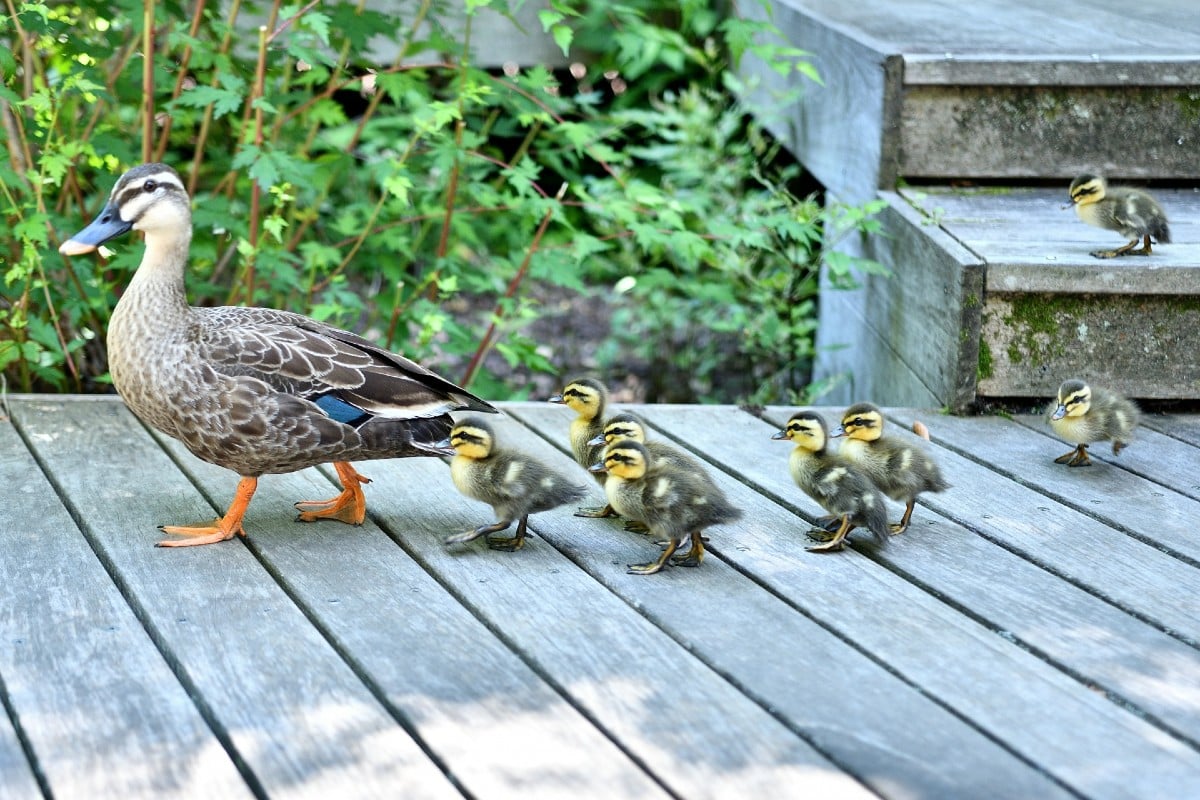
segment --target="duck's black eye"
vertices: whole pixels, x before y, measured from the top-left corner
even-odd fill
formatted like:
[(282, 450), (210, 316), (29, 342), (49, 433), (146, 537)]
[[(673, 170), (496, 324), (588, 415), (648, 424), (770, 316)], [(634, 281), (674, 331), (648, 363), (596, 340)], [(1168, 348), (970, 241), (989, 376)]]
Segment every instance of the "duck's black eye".
[(143, 190), (147, 193), (153, 193), (158, 188), (158, 184), (155, 180), (151, 179), (146, 181), (143, 186)]

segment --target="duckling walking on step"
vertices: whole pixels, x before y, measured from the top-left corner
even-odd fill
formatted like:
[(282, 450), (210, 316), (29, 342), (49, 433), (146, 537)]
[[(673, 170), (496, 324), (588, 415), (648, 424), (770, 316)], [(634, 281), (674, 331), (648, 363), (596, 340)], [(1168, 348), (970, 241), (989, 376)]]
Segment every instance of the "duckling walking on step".
[(784, 429), (773, 435), (772, 439), (788, 439), (795, 444), (789, 460), (791, 474), (798, 486), (810, 497), (838, 520), (838, 526), (833, 533), (820, 528), (812, 528), (809, 537), (825, 543), (806, 548), (818, 552), (841, 550), (850, 531), (859, 526), (866, 527), (881, 545), (887, 543), (888, 527), (886, 506), (881, 492), (864, 473), (850, 462), (828, 449), (828, 429), (822, 417), (812, 411), (801, 411), (792, 416)]
[(472, 416), (459, 421), (451, 431), (450, 442), (456, 453), (451, 463), (452, 480), (460, 493), (493, 506), (498, 522), (446, 538), (446, 544), (469, 542), (480, 536), (506, 530), (515, 519), (518, 523), (515, 537), (487, 537), (489, 548), (508, 551), (518, 550), (523, 547), (529, 515), (547, 510), (581, 499), (587, 491), (583, 485), (574, 483), (540, 461), (519, 452), (498, 447), (492, 427), (480, 417)]
[(1072, 467), (1091, 466), (1088, 450), (1089, 443), (1112, 440), (1112, 454), (1117, 455), (1131, 440), (1141, 413), (1134, 403), (1115, 393), (1099, 388), (1093, 389), (1081, 380), (1072, 379), (1061, 384), (1057, 397), (1057, 404), (1049, 418), (1050, 425), (1057, 434), (1068, 441), (1078, 443), (1075, 449), (1055, 459), (1055, 463), (1064, 463)]
[[(1127, 255), (1152, 255), (1152, 238), (1160, 243), (1171, 243), (1167, 218), (1159, 203), (1148, 193), (1132, 187), (1110, 187), (1104, 178), (1093, 174), (1083, 174), (1070, 184), (1069, 195), (1078, 217), (1086, 223), (1120, 233), (1129, 240), (1125, 246), (1111, 250), (1099, 250), (1091, 252), (1092, 256), (1105, 259)], [(1133, 249), (1140, 242), (1144, 242), (1141, 248)]]
[(830, 434), (834, 438), (845, 436), (846, 440), (839, 450), (839, 454), (859, 467), (883, 493), (894, 500), (905, 503), (906, 507), (900, 522), (889, 526), (893, 534), (901, 534), (908, 528), (917, 496), (924, 492), (941, 492), (949, 487), (935, 461), (924, 448), (883, 433), (884, 419), (880, 409), (869, 403), (858, 403), (844, 411), (840, 425)]
[[(626, 518), (644, 521), (652, 535), (663, 538), (667, 545), (658, 560), (644, 564), (630, 564), (628, 570), (631, 574), (651, 574), (661, 571), (668, 562), (681, 566), (699, 567), (705, 552), (702, 530), (711, 526), (731, 522), (741, 517), (741, 511), (732, 505), (704, 470), (696, 472), (680, 468), (665, 461), (656, 462), (644, 445), (629, 439), (614, 442), (606, 448), (602, 463), (593, 466), (593, 471), (606, 473), (606, 492), (610, 505)], [(691, 539), (691, 549), (682, 558), (674, 555), (688, 535)]]
[[(587, 470), (600, 461), (604, 452), (604, 444), (590, 444), (591, 440), (603, 433), (605, 411), (609, 397), (606, 387), (599, 381), (589, 378), (576, 378), (567, 383), (562, 392), (548, 398), (548, 402), (565, 405), (576, 412), (577, 416), (571, 423), (569, 431), (572, 452), (577, 462)], [(580, 508), (575, 516), (588, 517), (608, 517), (616, 514), (610, 504), (597, 508)], [(603, 475), (595, 475), (596, 482), (603, 488), (606, 479)]]

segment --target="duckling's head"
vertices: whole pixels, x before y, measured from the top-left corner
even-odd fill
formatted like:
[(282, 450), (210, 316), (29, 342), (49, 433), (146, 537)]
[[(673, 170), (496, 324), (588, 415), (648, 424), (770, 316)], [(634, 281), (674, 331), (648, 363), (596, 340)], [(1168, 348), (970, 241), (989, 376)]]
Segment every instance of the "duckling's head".
[(163, 233), (173, 241), (189, 242), (191, 235), (191, 219), (190, 202), (184, 185), (178, 173), (167, 164), (151, 163), (135, 167), (123, 174), (114, 187), (105, 206), (95, 220), (60, 246), (60, 252), (66, 255), (79, 255), (93, 251), (100, 245), (132, 229), (147, 233), (147, 248), (153, 248)]
[(1057, 397), (1058, 405), (1050, 419), (1057, 420), (1067, 417), (1075, 417), (1085, 415), (1090, 408), (1092, 393), (1090, 387), (1083, 381), (1074, 379), (1065, 381), (1059, 388)]
[(450, 434), (450, 445), (456, 451), (457, 455), (472, 459), (486, 459), (491, 453), (496, 439), (492, 428), (489, 423), (479, 417), (472, 416), (464, 418), (456, 423)]
[(801, 411), (793, 415), (788, 421), (784, 429), (773, 435), (772, 439), (789, 439), (798, 447), (811, 452), (819, 453), (825, 449), (828, 437), (828, 430), (823, 418), (814, 412), (808, 411)]
[(617, 441), (628, 440), (644, 443), (646, 439), (644, 427), (641, 422), (635, 415), (628, 413), (623, 413), (612, 416), (607, 420), (602, 434), (589, 441), (589, 445), (611, 444)]
[(1079, 176), (1072, 181), (1069, 190), (1071, 203), (1078, 206), (1091, 204), (1103, 200), (1106, 194), (1107, 188), (1106, 180), (1102, 177), (1088, 173)]
[(644, 476), (649, 467), (650, 457), (644, 446), (640, 443), (630, 439), (613, 442), (605, 449), (603, 464), (603, 468), (609, 475), (614, 476), (627, 480), (637, 480)]
[(844, 412), (840, 425), (831, 432), (830, 437), (835, 438), (842, 436), (868, 442), (878, 440), (882, 435), (884, 422), (882, 413), (879, 408), (869, 403), (860, 403), (850, 407)]
[(593, 419), (597, 416), (602, 414), (608, 399), (608, 393), (606, 387), (597, 380), (589, 378), (579, 378), (571, 381), (567, 384), (562, 392), (549, 398), (549, 402), (565, 404), (580, 416), (586, 419)]

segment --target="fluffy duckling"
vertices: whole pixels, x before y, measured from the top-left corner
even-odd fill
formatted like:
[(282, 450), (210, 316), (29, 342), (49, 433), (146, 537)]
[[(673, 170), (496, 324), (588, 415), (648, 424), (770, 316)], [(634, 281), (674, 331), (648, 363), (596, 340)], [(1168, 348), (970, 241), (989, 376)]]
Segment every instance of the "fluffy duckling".
[[(889, 497), (905, 504), (906, 508), (900, 522), (890, 526), (893, 535), (903, 533), (909, 525), (916, 498), (921, 492), (939, 492), (949, 488), (949, 484), (944, 480), (936, 463), (925, 449), (900, 439), (883, 434), (884, 419), (880, 409), (869, 403), (858, 403), (844, 411), (840, 425), (830, 434), (834, 438), (845, 436), (846, 440), (839, 450), (840, 455), (857, 466)], [(914, 428), (920, 436), (922, 430)]]
[(812, 411), (801, 411), (792, 416), (784, 429), (773, 435), (772, 439), (788, 439), (795, 444), (789, 460), (791, 474), (796, 483), (805, 493), (839, 521), (836, 531), (831, 532), (818, 528), (810, 529), (809, 536), (825, 543), (806, 548), (811, 551), (829, 551), (842, 550), (847, 534), (856, 527), (866, 527), (882, 545), (887, 541), (888, 525), (885, 501), (880, 491), (861, 470), (828, 448), (828, 429), (822, 417)]
[(1115, 456), (1129, 443), (1140, 416), (1140, 411), (1134, 403), (1119, 395), (1099, 388), (1093, 389), (1081, 380), (1072, 379), (1062, 383), (1058, 391), (1056, 407), (1049, 417), (1049, 424), (1059, 436), (1077, 444), (1075, 449), (1055, 459), (1055, 463), (1064, 463), (1071, 467), (1090, 466), (1091, 462), (1087, 448), (1091, 442), (1113, 441), (1112, 451)]
[[(698, 473), (704, 472), (704, 468), (698, 460), (682, 450), (664, 442), (656, 441), (647, 441), (644, 425), (636, 415), (625, 412), (608, 417), (604, 425), (603, 432), (587, 442), (590, 446), (604, 447), (617, 441), (630, 440), (644, 444), (654, 463), (665, 463), (682, 470)], [(641, 521), (630, 519), (625, 523), (624, 528), (629, 531), (648, 532), (647, 526)]]
[[(741, 511), (732, 505), (706, 472), (682, 469), (665, 461), (656, 462), (645, 446), (638, 442), (628, 439), (614, 442), (606, 448), (603, 462), (592, 467), (595, 472), (603, 471), (607, 474), (605, 487), (610, 506), (625, 517), (644, 521), (652, 535), (660, 536), (667, 542), (664, 551), (655, 562), (628, 565), (630, 574), (651, 574), (661, 571), (668, 562), (681, 566), (699, 567), (705, 552), (702, 530), (708, 527), (733, 521), (741, 517)], [(673, 556), (688, 535), (691, 539), (691, 549), (682, 557)]]
[[(603, 432), (605, 411), (609, 398), (607, 389), (600, 381), (590, 378), (577, 378), (568, 382), (561, 393), (548, 397), (548, 402), (565, 405), (576, 412), (577, 416), (571, 423), (569, 434), (573, 456), (583, 468), (588, 470), (601, 459), (604, 451), (604, 444), (594, 445), (589, 442)], [(575, 513), (578, 517), (606, 517), (615, 515), (610, 503), (600, 508), (581, 508)], [(595, 475), (597, 483), (603, 487), (606, 479), (603, 475)]]
[(505, 530), (517, 519), (518, 524), (515, 537), (488, 537), (487, 542), (492, 549), (514, 551), (523, 546), (529, 515), (581, 499), (587, 491), (583, 485), (576, 484), (536, 459), (515, 451), (498, 447), (492, 426), (480, 417), (472, 416), (459, 421), (450, 432), (450, 443), (456, 453), (451, 462), (451, 477), (458, 490), (466, 496), (492, 505), (499, 521), (448, 537), (445, 544), (469, 542), (480, 536)]
[[(1151, 238), (1161, 243), (1170, 243), (1168, 222), (1164, 211), (1152, 196), (1141, 190), (1129, 187), (1110, 187), (1104, 178), (1093, 174), (1083, 174), (1070, 184), (1069, 195), (1078, 217), (1088, 224), (1118, 232), (1129, 240), (1125, 246), (1116, 249), (1092, 251), (1091, 255), (1098, 258), (1111, 258), (1126, 255), (1152, 255)], [(1144, 246), (1133, 250), (1140, 240)]]

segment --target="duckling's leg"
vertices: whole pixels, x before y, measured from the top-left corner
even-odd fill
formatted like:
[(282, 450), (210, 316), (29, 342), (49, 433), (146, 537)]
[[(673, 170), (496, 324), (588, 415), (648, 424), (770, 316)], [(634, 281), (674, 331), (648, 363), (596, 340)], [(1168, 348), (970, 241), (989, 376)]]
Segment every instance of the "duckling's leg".
[(518, 522), (516, 533), (514, 537), (487, 537), (488, 546), (492, 549), (510, 552), (516, 551), (522, 548), (524, 544), (527, 524), (528, 519), (528, 515), (523, 515)]
[[(481, 526), (465, 532), (451, 535), (444, 539), (444, 544), (448, 545), (465, 543), (472, 541), (478, 537), (504, 530), (511, 526), (512, 519), (498, 521), (492, 524)], [(519, 529), (518, 533), (523, 535), (523, 530)]]
[(915, 500), (911, 499), (906, 503), (906, 509), (899, 523), (889, 525), (892, 535), (898, 535), (904, 533), (909, 526), (911, 517), (915, 506)]
[(851, 522), (850, 515), (846, 514), (841, 519), (841, 523), (838, 529), (831, 537), (828, 541), (822, 544), (808, 547), (806, 549), (812, 552), (826, 552), (842, 550), (844, 546), (843, 542), (849, 532), (854, 526)]
[(1055, 459), (1055, 463), (1064, 463), (1071, 467), (1086, 466), (1090, 466), (1091, 463), (1087, 444), (1079, 444), (1076, 449), (1065, 454)]
[(336, 497), (322, 501), (299, 501), (293, 505), (300, 512), (297, 521), (310, 522), (325, 519), (335, 519), (354, 525), (361, 525), (365, 518), (366, 504), (361, 485), (371, 481), (358, 473), (349, 462), (334, 462), (334, 466), (344, 490)]
[(1132, 255), (1140, 255), (1147, 256), (1152, 255), (1152, 247), (1151, 238), (1148, 234), (1144, 236), (1143, 247), (1139, 249), (1129, 250), (1127, 254)]
[(706, 539), (698, 530), (690, 533), (691, 543), (691, 547), (688, 553), (680, 557), (672, 557), (671, 563), (678, 566), (691, 567), (698, 567), (702, 562), (705, 552), (704, 542)]
[(1134, 251), (1132, 248), (1139, 243), (1139, 239), (1135, 238), (1122, 247), (1111, 250), (1102, 250), (1094, 251), (1090, 253), (1093, 257), (1104, 259), (1112, 258), (1127, 255), (1145, 255), (1149, 252), (1141, 250)]
[(619, 516), (609, 503), (602, 507), (580, 508), (576, 511), (574, 515), (579, 517), (594, 518), (614, 517)]
[(656, 561), (643, 564), (632, 564), (628, 565), (627, 573), (632, 574), (647, 575), (656, 573), (662, 570), (676, 550), (679, 545), (679, 540), (673, 537), (668, 543), (660, 557)]
[(237, 487), (234, 498), (225, 514), (208, 526), (162, 526), (158, 528), (165, 533), (190, 537), (183, 540), (164, 540), (157, 543), (158, 547), (183, 547), (210, 544), (230, 539), (236, 534), (246, 536), (242, 523), (245, 512), (256, 489), (257, 479), (253, 477), (242, 477)]

